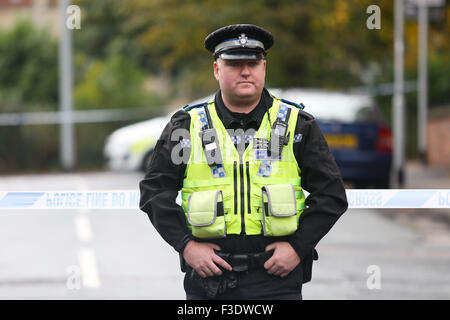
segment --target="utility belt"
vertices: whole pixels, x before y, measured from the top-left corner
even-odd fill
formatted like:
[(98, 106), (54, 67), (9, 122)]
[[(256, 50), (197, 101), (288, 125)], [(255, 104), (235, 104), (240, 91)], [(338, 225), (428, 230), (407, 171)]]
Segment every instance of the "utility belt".
[(253, 254), (236, 254), (224, 253), (220, 251), (215, 251), (215, 253), (227, 262), (232, 268), (234, 272), (242, 272), (249, 271), (261, 268), (263, 268), (264, 264), (273, 254), (274, 250), (267, 251)]
[[(222, 272), (222, 276), (216, 276), (203, 278), (192, 268), (188, 267), (181, 254), (180, 253), (181, 265), (181, 270), (184, 272), (190, 272), (189, 276), (191, 281), (195, 283), (202, 290), (204, 295), (209, 298), (212, 299), (225, 292), (228, 290), (237, 288), (239, 284), (237, 274), (243, 272), (247, 272), (259, 269), (264, 267), (264, 263), (272, 256), (274, 251), (268, 251), (252, 254), (233, 254), (216, 251), (214, 252), (232, 266), (233, 271), (229, 271), (219, 266)], [(312, 273), (313, 261), (318, 260), (318, 253), (314, 248), (310, 254), (306, 255), (301, 262), (302, 274), (302, 282), (305, 283), (311, 281)]]
[(232, 267), (232, 271), (226, 270), (218, 265), (222, 272), (222, 275), (203, 278), (193, 269), (191, 269), (190, 277), (191, 281), (195, 282), (203, 292), (206, 297), (212, 299), (225, 292), (230, 289), (234, 289), (238, 287), (239, 283), (237, 273), (246, 272), (263, 268), (264, 264), (273, 254), (274, 250), (273, 250), (251, 254), (232, 254), (219, 251), (215, 251), (215, 253), (227, 262)]
[[(271, 250), (258, 253), (242, 254), (237, 254), (225, 253), (221, 251), (216, 251), (215, 249), (215, 253), (227, 262), (232, 268), (234, 272), (238, 272), (251, 271), (256, 269), (263, 268), (264, 264), (273, 254), (274, 250)], [(187, 269), (186, 266), (187, 266), (182, 254), (180, 254), (181, 271), (186, 273)], [(219, 266), (218, 266), (222, 271), (226, 270)]]

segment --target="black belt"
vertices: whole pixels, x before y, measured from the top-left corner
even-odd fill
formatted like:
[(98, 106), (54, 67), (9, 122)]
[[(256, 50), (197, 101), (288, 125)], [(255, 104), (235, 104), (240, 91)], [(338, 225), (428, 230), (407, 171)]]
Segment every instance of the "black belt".
[(234, 289), (238, 287), (239, 283), (237, 273), (263, 268), (264, 263), (273, 255), (274, 250), (251, 254), (232, 254), (219, 251), (215, 251), (215, 253), (227, 262), (233, 268), (232, 272), (227, 270), (218, 265), (218, 266), (223, 272), (221, 276), (217, 276), (202, 278), (198, 274), (193, 268), (190, 277), (192, 281), (197, 283), (201, 290), (203, 295), (210, 299), (214, 298), (230, 289)]
[(215, 253), (227, 262), (232, 267), (234, 272), (241, 272), (253, 270), (257, 269), (262, 268), (264, 264), (273, 254), (274, 250), (265, 251), (265, 252), (245, 254), (234, 254), (226, 253), (219, 251), (215, 251)]

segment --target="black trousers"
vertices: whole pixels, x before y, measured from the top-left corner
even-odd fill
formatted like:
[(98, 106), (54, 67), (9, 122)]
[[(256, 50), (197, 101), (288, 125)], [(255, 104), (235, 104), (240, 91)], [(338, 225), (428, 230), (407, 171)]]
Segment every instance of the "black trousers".
[[(266, 297), (262, 296), (256, 300), (302, 300), (302, 296), (301, 292), (297, 294), (283, 294), (279, 295), (267, 296)], [(191, 294), (186, 294), (186, 300), (210, 300), (207, 298), (199, 295)], [(228, 298), (230, 299), (222, 298), (218, 297), (218, 298), (214, 300), (243, 300), (247, 299), (242, 297), (236, 296), (238, 297)]]
[[(285, 277), (281, 277), (268, 274), (264, 268), (245, 272), (237, 272), (238, 284), (235, 288), (229, 289), (213, 298), (217, 300), (302, 300), (302, 287), (303, 273), (300, 264)], [(191, 275), (192, 270), (189, 266), (184, 281), (184, 286), (187, 300), (207, 300), (209, 299), (198, 283)]]

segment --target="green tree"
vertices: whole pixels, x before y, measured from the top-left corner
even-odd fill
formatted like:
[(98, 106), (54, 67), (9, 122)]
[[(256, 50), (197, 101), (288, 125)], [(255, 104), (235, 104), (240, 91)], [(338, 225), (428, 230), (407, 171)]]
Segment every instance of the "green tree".
[(46, 108), (54, 109), (57, 102), (58, 96), (57, 78), (58, 76), (57, 51), (56, 41), (52, 39), (45, 30), (35, 30), (31, 23), (26, 21), (20, 21), (9, 30), (0, 30), (0, 111), (4, 112), (11, 111), (18, 111), (35, 110), (37, 105), (50, 105)]
[(77, 58), (77, 64), (83, 65), (85, 70), (79, 80), (75, 90), (75, 104), (78, 109), (115, 108), (159, 107), (160, 100), (157, 94), (150, 94), (144, 87), (146, 74), (131, 61), (120, 55), (111, 55), (105, 60), (93, 60), (86, 65), (86, 58), (80, 54)]

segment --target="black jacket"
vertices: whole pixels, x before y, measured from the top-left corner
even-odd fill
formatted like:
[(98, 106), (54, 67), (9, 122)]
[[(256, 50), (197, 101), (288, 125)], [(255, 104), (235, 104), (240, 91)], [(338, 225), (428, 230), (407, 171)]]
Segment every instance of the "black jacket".
[[(207, 241), (217, 243), (224, 252), (239, 253), (260, 252), (265, 250), (265, 246), (271, 242), (283, 240), (289, 241), (302, 260), (311, 258), (315, 247), (322, 237), (328, 232), (338, 219), (346, 210), (348, 205), (345, 191), (339, 170), (324, 138), (314, 118), (309, 113), (299, 110), (297, 126), (294, 132), (302, 134), (302, 140), (294, 144), (294, 154), (301, 170), (301, 178), (302, 188), (310, 193), (306, 200), (306, 208), (301, 216), (298, 230), (294, 235), (286, 237), (273, 237), (229, 235), (225, 238)], [(185, 246), (192, 237), (187, 227), (183, 210), (175, 201), (184, 179), (186, 164), (174, 165), (171, 160), (171, 150), (180, 141), (171, 141), (170, 137), (173, 130), (180, 128), (190, 129), (190, 116), (185, 110), (180, 110), (172, 116), (156, 145), (144, 179), (140, 183), (141, 196), (140, 201), (140, 209), (147, 213), (152, 223), (163, 238), (182, 255)], [(223, 103), (219, 89), (215, 97), (215, 103), (218, 115), (226, 129), (258, 129), (265, 113), (272, 105), (272, 98), (265, 88), (259, 103), (249, 114), (234, 113), (228, 110)], [(191, 149), (187, 147), (182, 151), (189, 153)]]

